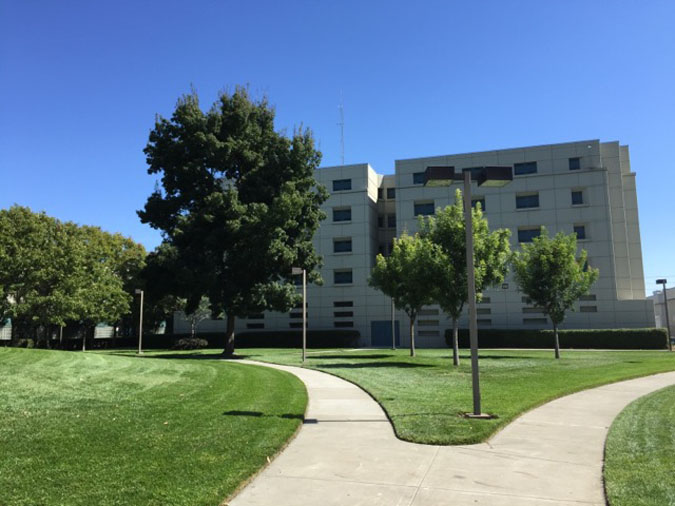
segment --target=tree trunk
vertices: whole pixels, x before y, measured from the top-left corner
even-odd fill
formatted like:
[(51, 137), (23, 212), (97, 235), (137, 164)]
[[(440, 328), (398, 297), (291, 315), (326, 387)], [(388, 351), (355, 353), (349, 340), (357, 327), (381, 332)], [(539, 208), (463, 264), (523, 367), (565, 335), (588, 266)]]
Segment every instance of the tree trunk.
[[(195, 337), (196, 328), (195, 327), (195, 323), (193, 319), (191, 322), (191, 338), (194, 339)], [(228, 321), (229, 323), (229, 320)]]
[(415, 342), (414, 327), (415, 317), (411, 315), (410, 320), (410, 356), (413, 357), (415, 356)]
[(557, 324), (554, 323), (553, 327), (554, 331), (554, 341), (555, 349), (555, 359), (560, 359), (560, 352), (559, 341)]
[(458, 320), (455, 318), (453, 318), (453, 366), (459, 366), (459, 360), (458, 339)]
[(86, 346), (87, 330), (89, 330), (85, 327), (83, 334), (82, 350), (83, 352), (86, 351)]
[(232, 357), (234, 354), (234, 334), (235, 320), (235, 316), (230, 314), (226, 315), (227, 322), (226, 326), (225, 347), (223, 354), (227, 357)]

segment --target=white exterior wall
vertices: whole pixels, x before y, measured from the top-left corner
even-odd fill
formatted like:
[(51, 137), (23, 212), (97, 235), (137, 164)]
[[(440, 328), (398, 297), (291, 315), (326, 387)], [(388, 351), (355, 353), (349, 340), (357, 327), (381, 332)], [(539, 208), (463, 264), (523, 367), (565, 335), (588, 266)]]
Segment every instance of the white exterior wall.
[[(663, 290), (659, 291), (654, 291), (652, 296), (648, 297), (654, 301), (654, 308), (657, 327), (666, 328), (666, 315), (664, 301)], [(667, 288), (668, 313), (671, 338), (675, 338), (675, 288)]]
[[(576, 312), (569, 312), (562, 328), (654, 327), (653, 303), (645, 298), (635, 179), (635, 174), (630, 172), (628, 148), (616, 142), (603, 143), (593, 140), (579, 142), (396, 161), (395, 175), (379, 176), (366, 164), (322, 168), (316, 171), (316, 179), (329, 190), (332, 196), (321, 206), (328, 216), (315, 236), (314, 245), (325, 260), (321, 272), (325, 285), (308, 287), (308, 325), (310, 329), (354, 328), (361, 333), (361, 345), (371, 345), (371, 322), (391, 319), (391, 300), (366, 285), (378, 250), (388, 253), (390, 239), (406, 230), (412, 234), (417, 230), (414, 203), (433, 201), (435, 207), (443, 207), (454, 201), (454, 191), (461, 186), (427, 187), (413, 183), (413, 175), (431, 165), (450, 165), (459, 170), (466, 167), (537, 162), (537, 174), (515, 176), (512, 183), (502, 188), (472, 187), (473, 197), (485, 198), (485, 213), (491, 228), (510, 228), (512, 248), (518, 248), (518, 228), (546, 226), (551, 236), (560, 231), (571, 233), (575, 225), (585, 225), (587, 238), (579, 241), (579, 247), (588, 250), (589, 264), (600, 269), (600, 277), (590, 291), (596, 300), (581, 301)], [(509, 277), (504, 285), (485, 291), (486, 302), (479, 305), (479, 327), (504, 328), (548, 328), (550, 324), (541, 313), (529, 313), (515, 282)], [(417, 346), (444, 346), (444, 331), (449, 325), (448, 319), (433, 306), (424, 310), (417, 325)], [(263, 324), (265, 330), (289, 330), (292, 323), (300, 324), (301, 320), (285, 314), (267, 312), (262, 320), (240, 320), (236, 331), (258, 328)], [(516, 194), (539, 192), (539, 207), (532, 209), (516, 209)], [(333, 223), (332, 212), (335, 207), (351, 207), (351, 222)], [(352, 269), (353, 282), (347, 285), (335, 284), (333, 278), (335, 269)], [(352, 238), (352, 253), (333, 253), (333, 241), (337, 238)], [(400, 325), (402, 347), (409, 343), (408, 320), (403, 312), (396, 315)], [(352, 190), (332, 192), (332, 181), (351, 178)], [(224, 321), (202, 323), (200, 331), (224, 330)], [(583, 204), (572, 205), (571, 190), (583, 191)], [(569, 158), (580, 158), (581, 170), (569, 170)], [(335, 308), (335, 301), (353, 301), (353, 307)], [(396, 229), (388, 227), (387, 217), (395, 213)], [(387, 188), (394, 186), (395, 199), (387, 199)], [(175, 321), (176, 332), (184, 331), (182, 321)], [(351, 322), (354, 327), (337, 327), (337, 322)], [(353, 316), (335, 316), (336, 312), (351, 312)], [(383, 227), (378, 227), (378, 215), (383, 217)], [(460, 321), (460, 325), (467, 326), (466, 315)]]

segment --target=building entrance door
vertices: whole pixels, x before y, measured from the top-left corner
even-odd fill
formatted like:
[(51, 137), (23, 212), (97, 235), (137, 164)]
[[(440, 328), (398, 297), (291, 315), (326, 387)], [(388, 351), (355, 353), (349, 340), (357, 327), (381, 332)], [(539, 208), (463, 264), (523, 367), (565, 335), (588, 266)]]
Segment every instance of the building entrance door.
[[(391, 320), (384, 321), (371, 321), (371, 346), (384, 347), (391, 347), (392, 341), (392, 329)], [(400, 337), (399, 322), (397, 319), (395, 322), (396, 346), (400, 347)]]

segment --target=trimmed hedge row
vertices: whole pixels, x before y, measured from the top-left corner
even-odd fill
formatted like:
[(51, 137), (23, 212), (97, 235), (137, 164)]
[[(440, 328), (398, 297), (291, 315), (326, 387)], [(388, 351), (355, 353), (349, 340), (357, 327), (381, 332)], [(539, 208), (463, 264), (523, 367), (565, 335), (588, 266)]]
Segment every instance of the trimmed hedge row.
[[(302, 331), (262, 331), (256, 332), (248, 331), (235, 334), (235, 348), (254, 348), (258, 347), (283, 348), (302, 347)], [(355, 330), (307, 330), (307, 348), (357, 347), (359, 343), (360, 333)], [(147, 350), (172, 348), (183, 349), (188, 341), (192, 342), (191, 334), (146, 334), (143, 338), (142, 348)], [(119, 337), (102, 339), (87, 339), (87, 349), (137, 348), (138, 344), (138, 337)], [(223, 349), (225, 345), (225, 333), (198, 333), (196, 337), (200, 342), (198, 348), (216, 348)], [(82, 339), (69, 339), (64, 341), (64, 348), (74, 350), (82, 349)]]
[[(599, 329), (559, 330), (559, 340), (561, 348), (591, 349), (667, 349), (667, 333), (665, 328), (631, 328), (629, 329)], [(480, 348), (553, 348), (553, 331), (536, 329), (478, 329), (478, 343)], [(459, 329), (459, 346), (469, 348), (469, 329)], [(445, 334), (446, 344), (452, 348), (452, 329), (446, 329)]]

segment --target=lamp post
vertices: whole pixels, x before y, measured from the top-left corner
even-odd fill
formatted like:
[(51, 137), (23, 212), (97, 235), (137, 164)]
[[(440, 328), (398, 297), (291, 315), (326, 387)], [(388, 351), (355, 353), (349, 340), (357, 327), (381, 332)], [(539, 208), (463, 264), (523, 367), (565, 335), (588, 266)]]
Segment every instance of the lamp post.
[(140, 295), (140, 301), (139, 324), (139, 330), (138, 353), (139, 355), (143, 353), (142, 348), (143, 323), (143, 315), (144, 295), (144, 291), (140, 289), (136, 289), (135, 292), (138, 295)]
[(392, 350), (396, 350), (396, 343), (395, 322), (395, 305), (393, 297), (391, 300), (391, 319), (392, 341)]
[(292, 275), (302, 275), (302, 292), (303, 294), (302, 307), (302, 362), (304, 363), (306, 359), (306, 338), (307, 322), (307, 318), (306, 291), (306, 270), (302, 268), (292, 267)]
[(493, 187), (501, 187), (513, 180), (512, 167), (508, 166), (489, 166), (466, 168), (459, 173), (455, 174), (455, 168), (451, 166), (429, 166), (425, 172), (425, 186), (449, 186), (455, 181), (463, 181), (464, 185), (463, 197), (466, 240), (466, 253), (470, 340), (473, 400), (473, 413), (466, 415), (472, 418), (490, 418), (490, 415), (482, 414), (479, 374), (475, 278), (473, 251), (473, 246), (471, 182), (476, 181), (478, 186)]
[(661, 284), (663, 289), (663, 294), (665, 314), (667, 334), (668, 338), (668, 345), (669, 351), (673, 351), (672, 341), (671, 338), (670, 323), (668, 307), (667, 291), (666, 287), (667, 279), (657, 279), (656, 282), (657, 284)]

